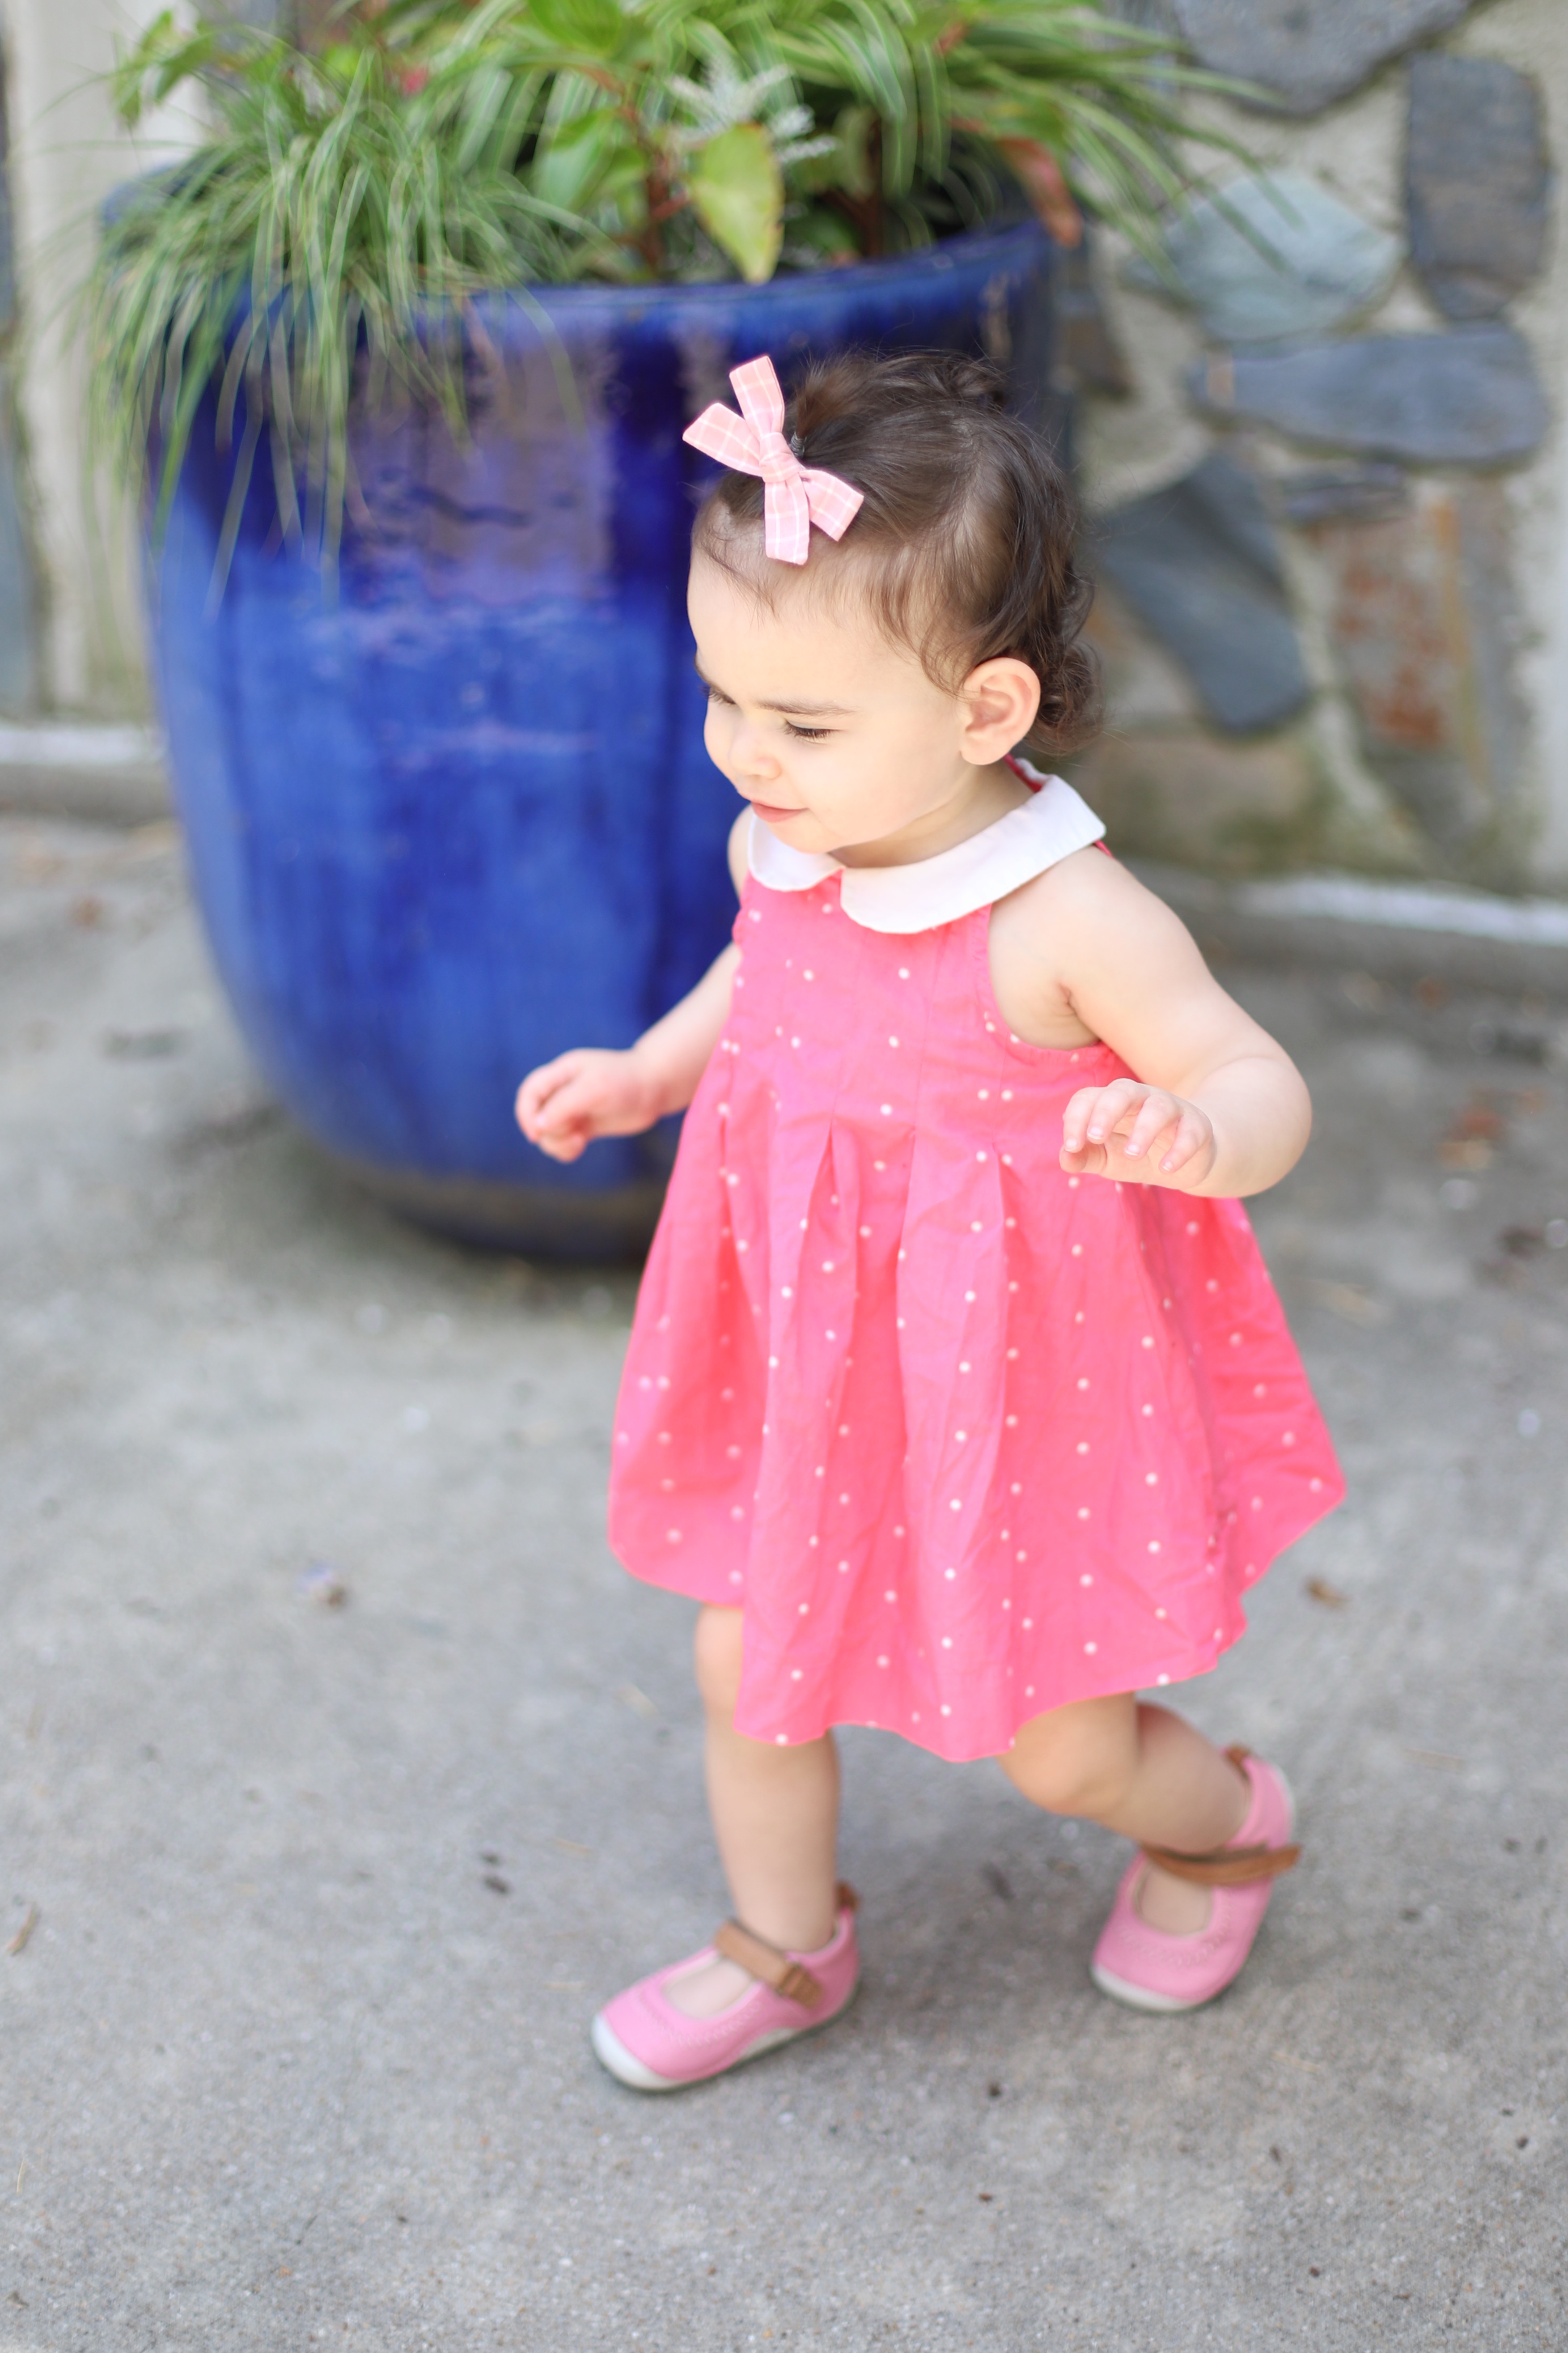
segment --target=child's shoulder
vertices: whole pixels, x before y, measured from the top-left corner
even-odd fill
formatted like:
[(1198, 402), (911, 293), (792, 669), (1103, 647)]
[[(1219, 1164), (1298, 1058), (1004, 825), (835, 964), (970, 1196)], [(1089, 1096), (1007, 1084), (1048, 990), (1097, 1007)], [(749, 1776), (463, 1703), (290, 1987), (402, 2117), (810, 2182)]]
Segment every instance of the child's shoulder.
[(1180, 917), (1126, 866), (1097, 843), (1069, 852), (997, 902), (993, 915), (993, 935), (1004, 931), (1031, 941), (1038, 953), (1099, 951), (1110, 940), (1124, 948), (1130, 934), (1147, 941), (1191, 941)]
[(1077, 1030), (1103, 1037), (1104, 1027), (1080, 1019), (1092, 1003), (1098, 1014), (1131, 997), (1146, 1002), (1166, 989), (1184, 991), (1206, 974), (1197, 946), (1176, 913), (1120, 861), (1093, 846), (1074, 851), (997, 902), (991, 919), (990, 954), (993, 985), (1005, 1012), (1021, 1036), (1047, 1044), (1080, 1042)]

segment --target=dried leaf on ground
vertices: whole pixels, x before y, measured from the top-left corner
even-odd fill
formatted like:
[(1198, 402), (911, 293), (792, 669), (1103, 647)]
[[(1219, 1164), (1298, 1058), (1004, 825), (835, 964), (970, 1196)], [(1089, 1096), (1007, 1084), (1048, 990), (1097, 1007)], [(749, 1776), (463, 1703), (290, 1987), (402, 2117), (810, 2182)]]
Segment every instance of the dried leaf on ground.
[(8, 1956), (19, 1955), (26, 1947), (39, 1920), (39, 1909), (36, 1904), (30, 1904), (22, 1922), (5, 1947)]
[(1322, 1282), (1313, 1286), (1318, 1295), (1331, 1311), (1343, 1319), (1364, 1327), (1378, 1324), (1384, 1320), (1385, 1312), (1382, 1304), (1368, 1289), (1344, 1282)]
[(1441, 1165), (1453, 1169), (1478, 1170), (1489, 1166), (1506, 1132), (1506, 1123), (1491, 1099), (1485, 1092), (1478, 1092), (1457, 1113), (1437, 1148)]

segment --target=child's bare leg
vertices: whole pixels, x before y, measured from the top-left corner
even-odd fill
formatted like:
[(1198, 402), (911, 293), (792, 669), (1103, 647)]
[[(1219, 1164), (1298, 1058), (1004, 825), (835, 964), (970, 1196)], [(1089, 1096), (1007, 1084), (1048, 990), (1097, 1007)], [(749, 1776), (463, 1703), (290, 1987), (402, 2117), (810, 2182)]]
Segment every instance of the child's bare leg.
[[(1222, 1845), (1236, 1835), (1251, 1804), (1247, 1781), (1228, 1758), (1193, 1726), (1167, 1710), (1122, 1694), (1072, 1704), (1037, 1717), (1019, 1731), (1013, 1748), (999, 1760), (1015, 1785), (1032, 1801), (1051, 1811), (1091, 1820), (1136, 1841), (1195, 1854)], [(1138, 1910), (1150, 1926), (1175, 1934), (1194, 1933), (1207, 1926), (1211, 1892), (1151, 1866), (1138, 1893)]]
[[(699, 1616), (695, 1643), (697, 1676), (706, 1712), (706, 1769), (710, 1813), (737, 1918), (755, 1934), (784, 1949), (811, 1952), (829, 1941), (836, 1926), (836, 1852), (839, 1791), (838, 1760), (831, 1736), (784, 1748), (736, 1733), (733, 1719), (742, 1666), (742, 1611), (705, 1606)], [(690, 2016), (712, 2016), (739, 1998), (753, 1981), (737, 1966), (721, 1958), (668, 1985), (671, 2002)]]

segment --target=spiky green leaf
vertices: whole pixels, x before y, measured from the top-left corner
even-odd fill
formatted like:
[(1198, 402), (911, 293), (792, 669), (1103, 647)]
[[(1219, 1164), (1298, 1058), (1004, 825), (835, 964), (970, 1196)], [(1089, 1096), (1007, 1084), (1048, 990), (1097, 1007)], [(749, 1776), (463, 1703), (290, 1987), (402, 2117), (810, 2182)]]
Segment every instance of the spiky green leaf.
[(220, 430), (237, 441), (236, 501), (263, 441), (269, 448), (283, 528), (317, 544), (330, 570), (353, 485), (349, 427), (355, 403), (396, 396), (437, 404), (459, 432), (471, 306), (486, 290), (583, 279), (767, 277), (778, 263), (787, 194), (794, 233), (785, 263), (801, 269), (917, 245), (991, 218), (1019, 198), (999, 141), (1035, 141), (1057, 159), (1074, 194), (1158, 256), (1158, 215), (1195, 184), (1192, 143), (1235, 154), (1235, 142), (1192, 124), (1190, 100), (1228, 87), (1194, 69), (1163, 37), (1129, 26), (1098, 0), (338, 0), (320, 47), (215, 16), (188, 29), (165, 9), (116, 68), (114, 99), (128, 122), (193, 81), (216, 128), (206, 144), (123, 201), (107, 227), (86, 299), (97, 435), (139, 489), (155, 452), (154, 514), (164, 511), (203, 398), (218, 385)]

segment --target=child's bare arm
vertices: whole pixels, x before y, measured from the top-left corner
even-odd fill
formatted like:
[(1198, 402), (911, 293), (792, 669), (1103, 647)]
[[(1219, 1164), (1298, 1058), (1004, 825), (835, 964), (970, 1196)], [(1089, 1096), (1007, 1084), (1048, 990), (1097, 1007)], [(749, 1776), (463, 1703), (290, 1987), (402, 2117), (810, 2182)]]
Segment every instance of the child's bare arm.
[[(596, 1137), (639, 1133), (689, 1103), (728, 1018), (738, 952), (732, 944), (723, 950), (693, 990), (626, 1050), (574, 1049), (530, 1073), (518, 1092), (515, 1111), (522, 1134), (550, 1156), (570, 1163)], [(746, 810), (730, 839), (731, 871), (738, 888), (744, 872)]]
[[(1218, 986), (1180, 919), (1123, 868), (1094, 852), (1082, 852), (1040, 878), (1031, 923), (1009, 927), (1008, 997), (1002, 1008), (1022, 1037), (1059, 1027), (1065, 1011), (1119, 1054), (1137, 1078), (1079, 1092), (1064, 1114), (1063, 1169), (1224, 1198), (1254, 1194), (1277, 1183), (1299, 1159), (1310, 1132), (1310, 1106), (1305, 1084), (1284, 1050)], [(1033, 954), (1016, 952), (1019, 941), (1038, 943)]]

